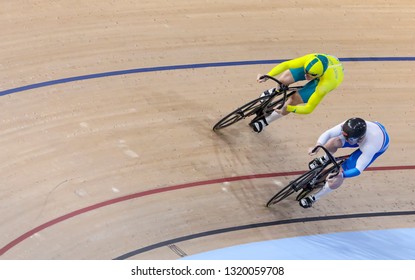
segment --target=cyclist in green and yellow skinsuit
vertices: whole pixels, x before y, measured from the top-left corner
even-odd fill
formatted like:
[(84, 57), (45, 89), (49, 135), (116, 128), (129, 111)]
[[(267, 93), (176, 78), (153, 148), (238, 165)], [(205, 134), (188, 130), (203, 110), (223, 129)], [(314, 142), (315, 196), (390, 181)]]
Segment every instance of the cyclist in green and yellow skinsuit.
[[(286, 85), (303, 80), (308, 80), (305, 86), (293, 95), (289, 97), (283, 108), (275, 110), (267, 117), (250, 124), (254, 131), (259, 133), (270, 123), (292, 112), (299, 114), (308, 114), (312, 112), (324, 97), (328, 93), (338, 87), (343, 82), (343, 66), (337, 57), (325, 54), (314, 53), (283, 62), (274, 67), (267, 75), (270, 76), (275, 76), (279, 75), (278, 80)], [(260, 84), (268, 79), (261, 74), (258, 74), (257, 80)], [(263, 93), (263, 95), (271, 94), (272, 89)]]

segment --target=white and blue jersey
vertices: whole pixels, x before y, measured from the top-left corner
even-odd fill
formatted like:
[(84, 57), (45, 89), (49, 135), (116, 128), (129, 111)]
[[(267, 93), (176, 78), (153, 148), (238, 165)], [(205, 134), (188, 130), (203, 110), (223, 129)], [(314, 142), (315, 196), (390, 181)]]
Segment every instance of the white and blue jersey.
[(347, 178), (357, 176), (361, 174), (376, 158), (385, 152), (389, 145), (389, 137), (387, 132), (383, 125), (377, 122), (366, 121), (367, 127), (366, 134), (362, 141), (356, 144), (352, 145), (346, 142), (346, 140), (342, 133), (342, 123), (328, 130), (321, 135), (317, 142), (324, 145), (330, 138), (339, 137), (342, 142), (342, 148), (354, 148), (358, 147), (342, 165), (343, 171), (343, 177)]

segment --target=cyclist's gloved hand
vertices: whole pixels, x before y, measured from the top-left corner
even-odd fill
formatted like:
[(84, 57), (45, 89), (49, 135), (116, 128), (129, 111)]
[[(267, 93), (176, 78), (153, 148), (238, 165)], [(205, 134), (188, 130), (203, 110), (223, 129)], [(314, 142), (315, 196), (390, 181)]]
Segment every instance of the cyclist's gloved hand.
[(267, 79), (268, 81), (268, 78), (261, 74), (258, 74), (257, 77), (257, 82), (261, 83), (266, 81)]
[(332, 172), (328, 174), (326, 179), (328, 180), (326, 181), (330, 181), (328, 182), (333, 181), (340, 173), (341, 178), (343, 176), (342, 172)]
[(289, 88), (289, 86), (284, 84), (280, 84), (279, 90), (280, 89), (282, 91), (290, 89)]
[(287, 104), (283, 104), (285, 105), (281, 108), (279, 108), (275, 109), (276, 112), (281, 115), (285, 115), (287, 112)]

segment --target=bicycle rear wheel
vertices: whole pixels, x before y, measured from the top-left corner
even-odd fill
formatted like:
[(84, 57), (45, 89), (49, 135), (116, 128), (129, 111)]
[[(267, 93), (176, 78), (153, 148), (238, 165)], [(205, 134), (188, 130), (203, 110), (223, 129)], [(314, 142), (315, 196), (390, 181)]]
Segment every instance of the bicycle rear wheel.
[(266, 102), (270, 97), (271, 96), (264, 96), (253, 100), (238, 108), (224, 117), (214, 125), (213, 130), (218, 130), (231, 125), (235, 123), (260, 111), (263, 107)]

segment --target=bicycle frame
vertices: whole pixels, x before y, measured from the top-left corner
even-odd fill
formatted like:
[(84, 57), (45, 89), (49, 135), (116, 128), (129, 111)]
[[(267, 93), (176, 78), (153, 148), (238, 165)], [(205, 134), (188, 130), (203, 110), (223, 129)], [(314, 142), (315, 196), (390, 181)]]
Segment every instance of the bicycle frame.
[(273, 205), (286, 198), (295, 192), (301, 191), (296, 198), (297, 201), (309, 194), (317, 186), (325, 183), (327, 175), (334, 171), (336, 176), (340, 171), (341, 165), (350, 155), (335, 157), (323, 146), (316, 146), (313, 150), (313, 152), (321, 148), (325, 152), (329, 159), (330, 160), (323, 164), (324, 165), (317, 166), (301, 175), (295, 179), (289, 182), (287, 186), (282, 189), (267, 202), (266, 206), (269, 207)]
[[(257, 114), (257, 118), (256, 116), (253, 121), (254, 121), (260, 118), (264, 115), (270, 114), (275, 108), (280, 109), (285, 105), (285, 103), (290, 96), (296, 93), (299, 89), (303, 88), (303, 86), (293, 86), (291, 87), (284, 84), (277, 79), (271, 76), (265, 75), (264, 75), (259, 78), (267, 78), (272, 80), (279, 84), (279, 89), (273, 94), (267, 100), (262, 103), (264, 103), (262, 107), (263, 109), (263, 115)], [(283, 94), (282, 98), (277, 101), (273, 101), (275, 97), (279, 96)], [(280, 105), (277, 108), (276, 105)], [(258, 111), (254, 112), (257, 113)]]
[(310, 181), (308, 183), (309, 185), (314, 186), (318, 183), (320, 183), (325, 182), (326, 178), (329, 173), (334, 173), (334, 177), (338, 175), (340, 171), (342, 163), (350, 156), (348, 155), (338, 157), (334, 157), (324, 146), (320, 145), (319, 145), (314, 148), (312, 152), (316, 152), (316, 150), (321, 149), (323, 150), (329, 159), (326, 163), (320, 166), (318, 166), (312, 169), (308, 172), (306, 173), (311, 173), (311, 172), (315, 173), (315, 175), (311, 177)]
[[(287, 98), (296, 93), (303, 86), (295, 86), (291, 87), (287, 86), (282, 83), (277, 79), (267, 75), (261, 77), (266, 77), (274, 81), (279, 84), (279, 89), (273, 92), (271, 95), (259, 97), (247, 103), (233, 111), (224, 117), (214, 125), (213, 130), (218, 130), (231, 125), (249, 116), (256, 115), (256, 116), (251, 122), (256, 120), (271, 113), (275, 108), (278, 104), (278, 108), (282, 108), (286, 102)], [(277, 100), (274, 98), (281, 95), (283, 95), (283, 97)]]

